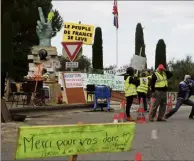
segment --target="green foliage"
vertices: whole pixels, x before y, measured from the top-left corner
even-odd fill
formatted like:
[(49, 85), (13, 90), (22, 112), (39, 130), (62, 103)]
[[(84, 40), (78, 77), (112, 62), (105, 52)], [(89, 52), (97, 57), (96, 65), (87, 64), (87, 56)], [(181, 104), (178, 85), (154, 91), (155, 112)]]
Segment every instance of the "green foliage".
[(136, 27), (135, 40), (135, 55), (139, 55), (140, 54), (140, 50), (142, 46), (142, 50), (141, 55), (142, 57), (146, 57), (145, 52), (144, 36), (143, 29), (141, 23), (138, 23)]
[(177, 91), (179, 83), (179, 82), (183, 80), (185, 75), (191, 75), (192, 79), (194, 79), (194, 61), (193, 63), (192, 58), (191, 56), (187, 56), (185, 59), (181, 60), (177, 60), (175, 61), (174, 59), (170, 61), (169, 61), (168, 65), (168, 69), (172, 71), (173, 72), (173, 76), (169, 81), (169, 86), (171, 90)]
[[(78, 61), (77, 61), (79, 64), (78, 68), (74, 69), (74, 71), (88, 72), (88, 71), (91, 66), (91, 60), (86, 56), (82, 55)], [(71, 69), (66, 69), (66, 62), (68, 62), (70, 61), (66, 59), (62, 56), (60, 57), (59, 58), (61, 65), (60, 71), (68, 71)]]
[(163, 64), (166, 69), (166, 45), (163, 39), (160, 39), (157, 44), (156, 46), (155, 57), (155, 68), (156, 70), (159, 64)]
[(98, 27), (95, 29), (95, 33), (94, 42), (92, 46), (92, 63), (93, 69), (103, 69), (103, 48), (102, 44), (103, 44), (102, 36), (102, 32), (100, 27)]
[[(146, 57), (145, 51), (144, 36), (143, 29), (141, 23), (138, 23), (136, 27), (135, 38), (135, 55), (140, 55), (140, 50), (142, 47), (141, 55), (142, 57)], [(147, 63), (145, 67), (146, 69), (147, 67)]]
[[(3, 49), (2, 54), (3, 64), (10, 64), (3, 69), (9, 72), (10, 77), (18, 79), (22, 79), (25, 74), (26, 76), (28, 69), (28, 65), (27, 56), (30, 52), (32, 46), (40, 44), (38, 38), (36, 34), (36, 28), (37, 20), (39, 20), (38, 7), (42, 7), (44, 13), (45, 19), (52, 8), (51, 0), (36, 0), (32, 1), (20, 0), (21, 1), (16, 0), (12, 0), (12, 3), (8, 5), (9, 1), (3, 0), (4, 11), (2, 15), (3, 19), (2, 33), (6, 33), (8, 35), (3, 36), (5, 43), (1, 45)], [(53, 37), (59, 31), (63, 25), (63, 21), (57, 10), (55, 10), (55, 15), (53, 19), (52, 25), (53, 29)], [(10, 66), (13, 64), (14, 68)], [(11, 70), (8, 69), (11, 68)]]

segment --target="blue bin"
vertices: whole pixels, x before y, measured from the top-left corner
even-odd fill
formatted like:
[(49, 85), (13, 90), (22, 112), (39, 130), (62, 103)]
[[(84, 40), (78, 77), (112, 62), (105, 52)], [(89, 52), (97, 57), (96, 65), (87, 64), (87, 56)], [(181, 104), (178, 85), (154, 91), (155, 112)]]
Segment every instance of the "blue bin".
[(99, 86), (95, 86), (94, 97), (94, 109), (96, 109), (98, 104), (98, 99), (106, 99), (107, 101), (107, 110), (111, 109), (110, 108), (110, 105), (111, 91), (110, 87), (106, 86), (99, 85), (101, 86), (97, 85)]

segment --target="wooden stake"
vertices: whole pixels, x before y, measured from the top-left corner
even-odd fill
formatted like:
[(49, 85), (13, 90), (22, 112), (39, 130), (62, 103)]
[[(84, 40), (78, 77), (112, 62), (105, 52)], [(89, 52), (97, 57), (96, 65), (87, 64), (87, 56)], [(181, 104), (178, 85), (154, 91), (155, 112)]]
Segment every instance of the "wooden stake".
[[(70, 155), (68, 161), (77, 161), (77, 159), (78, 155), (72, 155), (71, 157)], [(76, 124), (80, 125), (84, 123), (83, 122), (79, 122)]]

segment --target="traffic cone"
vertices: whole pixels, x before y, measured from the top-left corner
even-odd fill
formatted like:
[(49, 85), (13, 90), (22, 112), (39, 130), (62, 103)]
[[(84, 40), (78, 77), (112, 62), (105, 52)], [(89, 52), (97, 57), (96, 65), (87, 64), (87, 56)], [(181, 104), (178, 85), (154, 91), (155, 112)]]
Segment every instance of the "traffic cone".
[(170, 111), (173, 107), (171, 96), (169, 96), (168, 99), (168, 101), (166, 109), (166, 113), (169, 113)]
[(141, 97), (140, 104), (138, 111), (138, 114), (136, 122), (139, 123), (145, 123), (146, 121), (146, 119), (144, 113), (143, 100)]
[(125, 108), (126, 101), (125, 103), (124, 99), (123, 101), (121, 101), (120, 105), (120, 109)]
[(136, 153), (135, 157), (135, 161), (142, 161), (142, 156), (140, 152), (139, 152), (137, 153)]
[(125, 109), (125, 101), (122, 101), (121, 104), (121, 110), (119, 114), (119, 118), (120, 122), (124, 122), (125, 118), (126, 120)]
[(115, 113), (113, 123), (118, 123), (118, 115), (116, 114)]
[[(153, 104), (155, 100), (156, 99), (152, 98), (151, 99), (149, 106), (149, 110), (148, 119), (150, 119), (150, 115), (153, 107)], [(158, 113), (157, 111), (156, 114), (154, 118), (157, 118), (158, 116), (157, 112)]]

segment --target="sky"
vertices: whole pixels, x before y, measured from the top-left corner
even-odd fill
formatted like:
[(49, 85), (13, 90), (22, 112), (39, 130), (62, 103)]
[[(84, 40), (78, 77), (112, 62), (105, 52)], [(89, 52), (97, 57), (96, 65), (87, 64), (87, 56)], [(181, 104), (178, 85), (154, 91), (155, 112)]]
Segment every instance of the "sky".
[[(160, 1), (156, 2), (152, 1), (119, 1), (118, 4), (119, 19), (118, 40), (118, 56), (119, 54), (118, 62), (119, 66), (128, 65), (135, 51), (135, 31), (137, 23), (141, 23), (144, 28), (144, 40), (146, 47), (147, 64), (149, 68), (155, 65), (155, 51), (156, 45), (159, 39), (164, 39), (166, 45), (167, 61), (174, 59), (184, 59), (188, 55), (193, 56), (194, 61), (194, 1)], [(113, 24), (113, 16), (112, 12), (113, 6), (113, 1), (54, 1), (52, 2), (54, 9), (58, 10), (60, 14), (63, 18), (64, 22), (73, 22), (78, 23), (80, 20), (82, 24), (94, 25), (96, 27), (101, 27), (102, 31), (103, 45), (103, 52), (104, 66), (107, 66), (116, 64), (116, 30)], [(59, 33), (52, 40), (52, 45), (57, 47), (58, 54), (62, 54), (62, 45), (61, 45), (64, 28), (63, 27)], [(83, 54), (92, 59), (92, 45), (83, 45)]]

